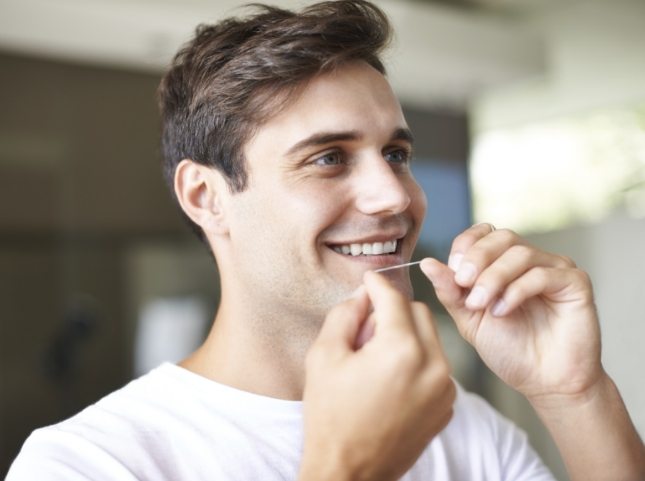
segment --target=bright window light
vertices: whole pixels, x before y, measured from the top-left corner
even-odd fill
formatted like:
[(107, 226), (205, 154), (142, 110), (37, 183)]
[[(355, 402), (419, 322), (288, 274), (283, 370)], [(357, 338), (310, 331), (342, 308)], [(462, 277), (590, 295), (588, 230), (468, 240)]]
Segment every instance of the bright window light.
[(507, 129), (483, 132), (474, 138), (471, 177), (475, 220), (511, 228), (522, 233), (545, 231), (561, 228), (569, 224), (599, 221), (621, 205), (633, 216), (645, 217), (645, 104), (637, 107), (598, 112), (589, 115), (558, 119)]

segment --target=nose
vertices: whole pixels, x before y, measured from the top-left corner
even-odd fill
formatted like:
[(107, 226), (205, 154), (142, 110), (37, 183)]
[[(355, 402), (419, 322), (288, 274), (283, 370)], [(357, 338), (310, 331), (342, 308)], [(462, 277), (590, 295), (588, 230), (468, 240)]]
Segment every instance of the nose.
[(396, 172), (386, 160), (380, 157), (362, 163), (361, 168), (356, 170), (356, 205), (359, 211), (367, 215), (394, 215), (405, 211), (411, 203), (411, 197), (405, 181), (410, 178), (410, 174)]

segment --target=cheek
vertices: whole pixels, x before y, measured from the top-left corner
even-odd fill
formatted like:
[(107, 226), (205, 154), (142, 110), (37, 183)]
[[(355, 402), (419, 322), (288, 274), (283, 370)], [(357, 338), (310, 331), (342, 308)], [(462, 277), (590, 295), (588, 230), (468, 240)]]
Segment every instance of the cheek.
[(427, 208), (427, 198), (425, 193), (416, 181), (412, 180), (408, 190), (411, 200), (411, 204), (410, 209), (413, 213), (414, 217), (419, 220), (417, 221), (422, 224)]
[(260, 243), (266, 238), (279, 245), (291, 245), (290, 251), (298, 250), (302, 247), (309, 248), (311, 239), (315, 240), (323, 230), (333, 223), (343, 210), (342, 192), (333, 192), (333, 189), (320, 189), (303, 186), (297, 189), (268, 191), (251, 199), (246, 199), (237, 206), (235, 214), (240, 221), (244, 234)]
[(289, 211), (294, 218), (300, 219), (303, 225), (307, 225), (311, 228), (322, 228), (331, 223), (343, 213), (347, 207), (347, 203), (346, 199), (349, 189), (337, 182), (310, 182), (299, 186), (292, 193), (289, 199)]

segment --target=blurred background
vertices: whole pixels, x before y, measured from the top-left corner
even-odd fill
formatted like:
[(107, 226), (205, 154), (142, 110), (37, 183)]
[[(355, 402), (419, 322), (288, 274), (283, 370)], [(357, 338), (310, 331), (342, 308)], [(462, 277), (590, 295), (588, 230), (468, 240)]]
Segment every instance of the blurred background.
[[(202, 340), (218, 302), (218, 275), (211, 257), (183, 224), (160, 176), (158, 143), (159, 123), (154, 94), (165, 65), (198, 24), (241, 13), (238, 1), (181, 0), (0, 0), (0, 399), (0, 473), (4, 473), (31, 429), (61, 420), (164, 360), (178, 361)], [(568, 255), (593, 276), (602, 323), (605, 367), (617, 382), (641, 435), (645, 432), (645, 354), (645, 85), (645, 3), (641, 0), (384, 0), (376, 2), (390, 15), (398, 36), (386, 57), (391, 79), (418, 141), (414, 170), (430, 201), (418, 255), (434, 255), (445, 260), (453, 236), (473, 222), (486, 221), (518, 231), (543, 248)], [(458, 378), (523, 427), (559, 480), (567, 479), (553, 444), (526, 403), (490, 375), (444, 316), (440, 316), (442, 337)], [(435, 305), (430, 287), (415, 274), (417, 296)], [(271, 3), (297, 9), (304, 2), (276, 1)]]

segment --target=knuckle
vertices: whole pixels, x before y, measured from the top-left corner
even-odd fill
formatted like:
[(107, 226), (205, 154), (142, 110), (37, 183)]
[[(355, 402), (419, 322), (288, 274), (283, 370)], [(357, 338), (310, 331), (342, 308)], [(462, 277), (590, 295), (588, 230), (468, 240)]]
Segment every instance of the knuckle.
[(457, 391), (454, 382), (453, 383), (451, 378), (447, 384), (446, 393), (445, 391), (446, 402), (451, 406), (453, 405), (456, 400), (457, 395)]
[(457, 252), (459, 251), (464, 252), (474, 244), (481, 238), (481, 234), (478, 233), (471, 228), (470, 228), (456, 236), (452, 244), (452, 250)]
[(445, 383), (450, 387), (454, 387), (451, 377), (452, 373), (452, 369), (451, 366), (445, 357), (442, 356), (441, 361), (437, 363), (437, 375), (440, 380)]
[(567, 256), (563, 255), (559, 255), (558, 258), (563, 267), (566, 267), (577, 268), (575, 261), (571, 258)]
[(592, 283), (590, 275), (585, 271), (581, 269), (577, 268), (574, 268), (573, 271), (578, 280), (585, 285), (590, 287)]
[(391, 351), (392, 369), (404, 372), (417, 372), (425, 365), (427, 358), (426, 354), (420, 347), (416, 341), (409, 339), (409, 340), (398, 343), (398, 346)]
[(513, 256), (522, 260), (531, 260), (535, 255), (535, 249), (529, 245), (521, 244), (515, 244), (509, 248), (509, 251)]
[(512, 284), (506, 288), (503, 293), (503, 298), (507, 305), (511, 305), (515, 304), (516, 300), (521, 297), (521, 293), (519, 288), (514, 284)]
[(519, 241), (520, 238), (518, 234), (511, 230), (506, 228), (502, 228), (497, 230), (493, 233), (495, 236), (509, 244), (513, 244)]
[(452, 371), (451, 367), (443, 355), (438, 359), (434, 359), (424, 372), (423, 380), (428, 391), (433, 393), (433, 397), (442, 398), (446, 396), (450, 397), (450, 390), (455, 388), (451, 377)]
[(532, 273), (536, 280), (540, 282), (541, 283), (545, 283), (549, 278), (549, 269), (543, 266), (536, 266), (531, 269)]

